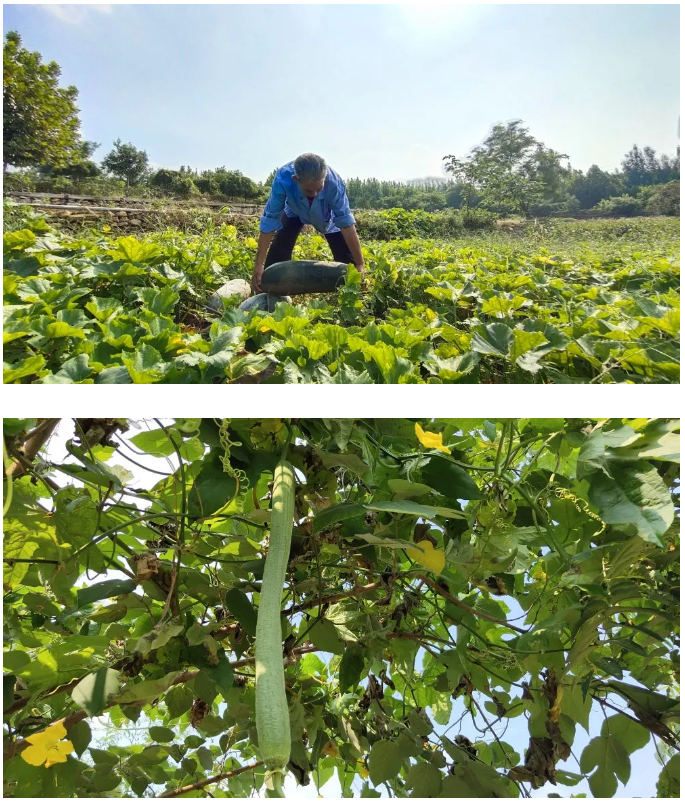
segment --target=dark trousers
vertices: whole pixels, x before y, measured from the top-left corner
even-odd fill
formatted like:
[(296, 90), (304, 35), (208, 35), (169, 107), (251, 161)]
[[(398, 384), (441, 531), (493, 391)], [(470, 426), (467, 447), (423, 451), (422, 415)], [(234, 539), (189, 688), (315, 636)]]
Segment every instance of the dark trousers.
[[(292, 259), (292, 253), (297, 239), (304, 225), (298, 217), (290, 218), (284, 212), (281, 219), (284, 228), (276, 232), (269, 248), (265, 262), (265, 268), (275, 263)], [(330, 247), (335, 261), (347, 264), (355, 262), (341, 232), (337, 232), (324, 235)]]

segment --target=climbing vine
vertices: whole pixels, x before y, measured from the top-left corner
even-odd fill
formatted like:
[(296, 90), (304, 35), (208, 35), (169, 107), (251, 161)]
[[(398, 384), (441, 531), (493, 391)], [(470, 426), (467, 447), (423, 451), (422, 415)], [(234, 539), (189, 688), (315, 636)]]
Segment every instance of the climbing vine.
[(4, 793), (6, 797), (246, 797), (267, 793), (255, 711), (255, 646), (257, 617), (270, 534), (274, 472), (285, 451), (295, 473), (294, 513), (280, 617), (290, 749), (283, 789), (287, 798), (314, 787), (323, 797), (388, 797), (679, 796), (679, 421), (667, 419), (119, 419), (4, 419)]

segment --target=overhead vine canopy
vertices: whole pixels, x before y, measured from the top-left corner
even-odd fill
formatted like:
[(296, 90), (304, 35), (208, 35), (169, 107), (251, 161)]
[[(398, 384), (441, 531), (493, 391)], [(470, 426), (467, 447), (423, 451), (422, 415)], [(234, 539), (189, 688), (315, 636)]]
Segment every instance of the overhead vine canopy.
[[(601, 419), (217, 419), (133, 420), (119, 419), (5, 419), (4, 620), (4, 773), (5, 797), (246, 797), (264, 790), (264, 771), (255, 724), (254, 656), (257, 613), (270, 534), (270, 499), (274, 468), (284, 453), (296, 470), (295, 516), (280, 615), (291, 743), (285, 794), (337, 784), (333, 795), (375, 797), (527, 797), (533, 794), (613, 796), (636, 774), (635, 752), (648, 749), (652, 795), (679, 797), (679, 423), (675, 420)], [(97, 737), (106, 722), (131, 739), (106, 744)]]

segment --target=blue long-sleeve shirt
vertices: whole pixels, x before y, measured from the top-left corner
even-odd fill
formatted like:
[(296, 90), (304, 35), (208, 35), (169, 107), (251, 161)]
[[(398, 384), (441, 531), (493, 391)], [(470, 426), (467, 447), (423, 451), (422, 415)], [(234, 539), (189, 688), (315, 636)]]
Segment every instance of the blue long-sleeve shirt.
[(318, 231), (326, 234), (338, 232), (342, 228), (354, 225), (356, 221), (351, 212), (343, 180), (335, 171), (328, 166), (323, 188), (313, 200), (311, 205), (293, 177), (295, 173), (294, 165), (292, 161), (279, 169), (274, 177), (270, 195), (260, 220), (260, 231), (265, 233), (276, 232), (282, 228), (281, 218), (283, 211), (289, 218), (298, 217), (305, 223), (309, 223)]

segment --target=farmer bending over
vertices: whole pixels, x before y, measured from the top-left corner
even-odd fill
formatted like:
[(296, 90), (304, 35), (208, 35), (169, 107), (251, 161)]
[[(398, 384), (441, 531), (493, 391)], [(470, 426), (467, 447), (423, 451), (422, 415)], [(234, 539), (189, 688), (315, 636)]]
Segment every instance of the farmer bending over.
[(335, 261), (354, 264), (364, 274), (364, 264), (361, 248), (343, 181), (337, 173), (327, 166), (323, 157), (308, 153), (300, 156), (277, 171), (272, 184), (271, 192), (260, 221), (260, 232), (252, 282), (253, 291), (261, 293), (261, 279), (265, 268), (275, 263), (292, 259), (293, 248), (304, 224), (310, 224), (327, 239)]

